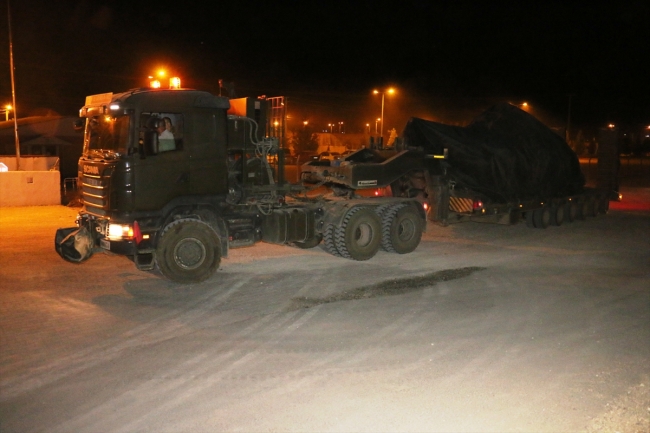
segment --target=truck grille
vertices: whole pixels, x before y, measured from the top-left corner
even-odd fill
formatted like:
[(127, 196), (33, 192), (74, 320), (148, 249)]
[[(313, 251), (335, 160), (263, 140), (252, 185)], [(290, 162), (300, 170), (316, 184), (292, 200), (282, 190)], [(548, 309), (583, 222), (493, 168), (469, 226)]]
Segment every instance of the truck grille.
[(473, 200), (468, 198), (450, 197), (449, 202), (449, 209), (454, 212), (461, 213), (473, 213)]
[(81, 177), (81, 183), (82, 199), (88, 213), (100, 216), (106, 216), (109, 204), (109, 200), (108, 193), (109, 193), (108, 182), (110, 178), (105, 178), (95, 175), (83, 174)]

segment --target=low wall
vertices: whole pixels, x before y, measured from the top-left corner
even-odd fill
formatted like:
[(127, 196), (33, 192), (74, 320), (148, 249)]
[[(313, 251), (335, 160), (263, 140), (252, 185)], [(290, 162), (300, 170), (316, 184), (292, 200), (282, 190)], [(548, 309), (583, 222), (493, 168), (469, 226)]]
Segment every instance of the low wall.
[(0, 172), (0, 207), (19, 206), (61, 205), (60, 179), (60, 175), (59, 171), (9, 171), (7, 172)]
[[(20, 169), (27, 171), (46, 171), (52, 169), (59, 158), (56, 156), (43, 157), (45, 156), (20, 157)], [(4, 163), (8, 168), (9, 171), (16, 171), (16, 156), (0, 156), (0, 162)]]

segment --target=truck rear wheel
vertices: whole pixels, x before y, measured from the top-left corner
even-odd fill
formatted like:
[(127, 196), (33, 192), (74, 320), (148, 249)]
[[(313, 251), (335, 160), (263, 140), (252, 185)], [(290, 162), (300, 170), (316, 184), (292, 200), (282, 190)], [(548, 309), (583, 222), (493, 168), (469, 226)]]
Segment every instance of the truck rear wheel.
[(218, 235), (209, 225), (199, 220), (183, 219), (170, 223), (162, 232), (156, 251), (156, 263), (162, 274), (173, 281), (181, 283), (194, 283), (203, 281), (211, 277), (219, 267), (221, 258), (221, 243)]
[(400, 204), (390, 208), (383, 214), (382, 225), (382, 237), (381, 246), (386, 251), (401, 254), (406, 254), (415, 250), (420, 242), (422, 234), (422, 222), (416, 210), (411, 206), (404, 204)]
[(363, 207), (355, 207), (348, 212), (343, 219), (342, 225), (335, 230), (335, 238), (336, 248), (342, 257), (360, 261), (371, 259), (378, 252), (381, 242), (381, 222), (378, 215), (371, 208)]
[(336, 246), (335, 233), (335, 226), (329, 223), (326, 227), (323, 233), (323, 237), (321, 246), (325, 251), (334, 256), (341, 257), (341, 255), (338, 250)]

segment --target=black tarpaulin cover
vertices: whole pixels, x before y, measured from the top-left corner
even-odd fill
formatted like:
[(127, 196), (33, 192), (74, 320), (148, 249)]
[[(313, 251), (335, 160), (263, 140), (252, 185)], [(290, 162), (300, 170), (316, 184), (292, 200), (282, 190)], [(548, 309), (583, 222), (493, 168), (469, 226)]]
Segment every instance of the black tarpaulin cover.
[(441, 163), (447, 165), (447, 173), (450, 179), (456, 183), (456, 188), (466, 188), (483, 194), (494, 201), (512, 201), (564, 196), (582, 192), (585, 182), (577, 157), (563, 139), (532, 116), (512, 105), (504, 103), (496, 105), (482, 113), (466, 127), (453, 126), (416, 118), (409, 120), (402, 135), (404, 148), (416, 148), (428, 154), (443, 154), (444, 148), (448, 148), (448, 159)]

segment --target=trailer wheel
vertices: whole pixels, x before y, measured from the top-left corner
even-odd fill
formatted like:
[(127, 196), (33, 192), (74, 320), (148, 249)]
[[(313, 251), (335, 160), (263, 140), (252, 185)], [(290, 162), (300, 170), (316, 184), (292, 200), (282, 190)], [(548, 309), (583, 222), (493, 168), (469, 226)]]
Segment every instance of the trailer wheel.
[(525, 212), (525, 216), (526, 226), (529, 228), (535, 228), (534, 220), (533, 215), (534, 215), (534, 211), (530, 210)]
[(578, 217), (578, 206), (576, 202), (574, 201), (570, 201), (566, 203), (565, 208), (565, 218), (567, 222), (574, 222)]
[(323, 238), (321, 246), (325, 251), (334, 256), (341, 257), (341, 255), (338, 250), (336, 246), (335, 235), (335, 225), (329, 224), (323, 233)]
[(594, 217), (598, 216), (598, 210), (599, 206), (597, 201), (595, 197), (589, 197), (587, 200), (587, 205), (588, 211), (587, 216)]
[(589, 213), (588, 199), (583, 199), (577, 206), (576, 220), (584, 221)]
[(550, 224), (554, 226), (560, 226), (563, 224), (565, 216), (565, 205), (555, 205), (550, 207)]
[(416, 210), (411, 206), (404, 204), (400, 204), (390, 208), (383, 216), (382, 223), (382, 238), (381, 247), (386, 251), (401, 254), (406, 254), (415, 250), (420, 242), (422, 234), (422, 222)]
[(204, 281), (212, 276), (219, 267), (221, 258), (221, 243), (218, 235), (209, 225), (199, 220), (187, 219), (182, 219), (173, 222), (166, 226), (161, 235), (156, 251), (156, 263), (162, 274), (173, 281), (181, 283), (192, 283)]
[(537, 209), (533, 211), (533, 219), (535, 228), (545, 229), (549, 226), (551, 217), (550, 210), (548, 206), (544, 206), (543, 208)]
[(381, 241), (381, 222), (378, 215), (374, 212), (372, 208), (364, 207), (355, 207), (346, 214), (340, 227), (335, 230), (335, 238), (336, 248), (342, 257), (360, 261), (371, 259), (378, 252)]

